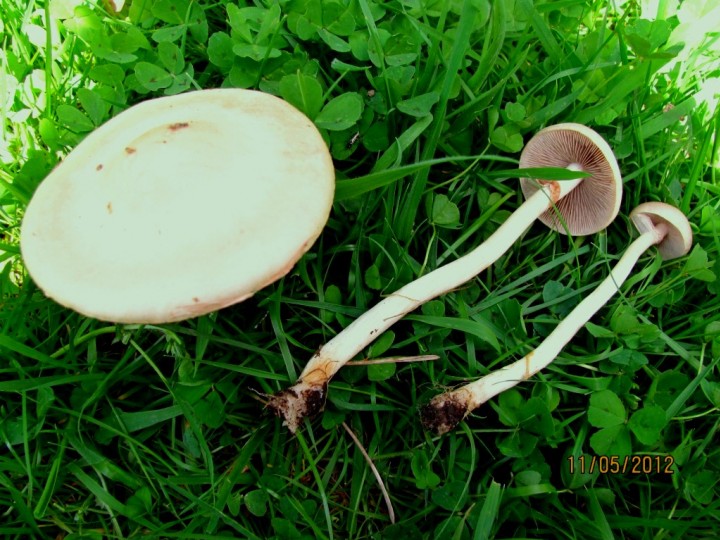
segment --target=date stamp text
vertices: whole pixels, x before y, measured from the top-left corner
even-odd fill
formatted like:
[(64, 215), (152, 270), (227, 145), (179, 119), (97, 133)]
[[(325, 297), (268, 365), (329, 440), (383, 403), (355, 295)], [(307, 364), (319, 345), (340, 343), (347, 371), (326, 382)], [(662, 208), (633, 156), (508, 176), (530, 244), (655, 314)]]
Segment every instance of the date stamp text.
[(670, 475), (674, 474), (673, 468), (674, 458), (670, 455), (661, 456), (639, 455), (626, 456), (600, 455), (583, 455), (579, 456), (568, 456), (569, 473), (592, 474), (597, 471), (601, 474), (666, 474)]

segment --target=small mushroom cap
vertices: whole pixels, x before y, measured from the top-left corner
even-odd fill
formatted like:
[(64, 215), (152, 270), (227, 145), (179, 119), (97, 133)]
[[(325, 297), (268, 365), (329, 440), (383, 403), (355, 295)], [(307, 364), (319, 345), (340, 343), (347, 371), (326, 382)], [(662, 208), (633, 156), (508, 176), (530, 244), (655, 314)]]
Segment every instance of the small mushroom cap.
[(269, 94), (241, 89), (212, 89), (149, 100), (129, 108), (87, 136), (39, 186), (27, 208), (21, 231), (21, 249), (28, 272), (48, 297), (87, 316), (122, 323), (163, 323), (194, 317), (239, 302), (287, 273), (316, 240), (328, 219), (334, 193), (334, 170), (329, 150), (312, 122), (288, 103)]
[[(597, 132), (583, 125), (572, 123), (564, 123), (545, 128), (537, 133), (525, 146), (520, 157), (520, 168), (561, 167), (590, 173), (592, 177), (586, 178), (574, 189), (538, 218), (549, 227), (561, 233), (566, 232), (562, 222), (555, 213), (560, 213), (570, 233), (576, 236), (593, 234), (607, 227), (618, 214), (622, 195), (622, 178), (617, 162), (609, 145)], [(524, 195), (527, 199), (540, 188), (538, 182), (525, 178), (520, 178), (521, 186)]]
[(648, 202), (638, 205), (630, 214), (630, 218), (640, 233), (646, 232), (651, 228), (662, 224), (666, 227), (667, 233), (657, 246), (662, 258), (668, 260), (683, 256), (690, 251), (693, 239), (692, 231), (686, 216), (677, 208), (662, 202)]

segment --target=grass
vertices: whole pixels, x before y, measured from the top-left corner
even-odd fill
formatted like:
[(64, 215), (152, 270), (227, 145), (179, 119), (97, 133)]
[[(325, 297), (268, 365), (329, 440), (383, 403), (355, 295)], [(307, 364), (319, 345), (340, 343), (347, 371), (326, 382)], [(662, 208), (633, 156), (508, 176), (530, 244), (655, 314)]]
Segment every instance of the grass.
[[(718, 427), (720, 400), (720, 186), (716, 180), (720, 51), (712, 2), (624, 4), (622, 10), (607, 2), (384, 2), (260, 2), (135, 0), (118, 13), (101, 3), (0, 0), (0, 218), (4, 229), (0, 244), (0, 441), (0, 534), (8, 538), (584, 538), (709, 538), (720, 523)], [(115, 325), (85, 318), (45, 298), (25, 272), (19, 250), (19, 225), (34, 188), (88, 132), (130, 105), (155, 96), (218, 86), (254, 87), (279, 95), (304, 111), (321, 127), (335, 159), (339, 186), (334, 211), (320, 240), (287, 277), (243, 303), (197, 319), (161, 326)], [(563, 121), (585, 122), (605, 136), (617, 154), (626, 185), (620, 216), (607, 230), (587, 238), (566, 238), (535, 224), (503, 258), (466, 286), (430, 302), (398, 323), (366, 351), (369, 358), (435, 354), (437, 361), (346, 366), (333, 381), (326, 411), (292, 438), (275, 418), (263, 414), (263, 397), (290, 384), (314, 350), (382, 297), (419, 275), (479, 245), (522, 201), (512, 170), (524, 141), (543, 126)], [(601, 281), (633, 237), (627, 215), (638, 204), (655, 199), (676, 205), (689, 216), (695, 235), (694, 250), (682, 259), (665, 263), (651, 250), (625, 285), (545, 371), (482, 407), (454, 432), (437, 439), (421, 431), (416, 409), (441, 390), (513, 361), (532, 349), (577, 302)], [(349, 431), (358, 438), (385, 484), (396, 518), (394, 525), (373, 470)], [(638, 465), (639, 471), (609, 472), (611, 455)], [(653, 465), (671, 463), (670, 475)]]

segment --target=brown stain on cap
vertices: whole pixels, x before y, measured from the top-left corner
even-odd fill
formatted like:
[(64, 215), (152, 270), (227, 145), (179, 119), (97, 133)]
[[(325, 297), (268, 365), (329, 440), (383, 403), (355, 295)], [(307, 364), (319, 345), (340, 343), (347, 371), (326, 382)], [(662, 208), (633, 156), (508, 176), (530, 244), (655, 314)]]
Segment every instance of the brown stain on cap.
[(189, 127), (189, 122), (177, 122), (175, 123), (171, 124), (168, 126), (168, 130), (175, 131)]
[(560, 185), (555, 181), (538, 181), (544, 188), (548, 188), (549, 196), (553, 204), (557, 204), (561, 197), (561, 192)]

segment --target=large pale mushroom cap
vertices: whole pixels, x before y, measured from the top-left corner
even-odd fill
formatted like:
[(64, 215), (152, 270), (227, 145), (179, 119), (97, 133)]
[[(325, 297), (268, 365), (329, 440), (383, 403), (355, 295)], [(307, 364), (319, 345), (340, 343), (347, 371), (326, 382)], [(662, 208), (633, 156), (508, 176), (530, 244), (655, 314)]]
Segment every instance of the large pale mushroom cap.
[(175, 321), (203, 314), (240, 301), (286, 274), (318, 237), (328, 218), (334, 194), (334, 170), (329, 151), (311, 120), (282, 100), (266, 93), (237, 89), (212, 89), (149, 100), (124, 111), (85, 138), (40, 185), (27, 208), (21, 232), (21, 248), (28, 272), (48, 297), (83, 314), (105, 320), (127, 323), (155, 323)]
[[(577, 236), (593, 234), (607, 227), (618, 214), (622, 195), (622, 178), (617, 162), (609, 145), (597, 132), (583, 125), (571, 123), (565, 123), (548, 127), (538, 132), (523, 149), (520, 160), (520, 168), (561, 167), (590, 173), (593, 177), (586, 178), (574, 189), (556, 203), (556, 208), (551, 208), (540, 216), (540, 220), (549, 227), (561, 233), (566, 232), (562, 221), (558, 219), (557, 212), (561, 214), (570, 234)], [(523, 177), (520, 181), (524, 197), (529, 198), (539, 187), (538, 182)]]
[(630, 214), (630, 218), (640, 233), (646, 232), (651, 228), (656, 228), (662, 224), (666, 229), (666, 235), (656, 247), (664, 260), (668, 260), (683, 256), (689, 252), (692, 246), (692, 230), (686, 216), (678, 209), (665, 203), (657, 202), (649, 202), (638, 205)]

